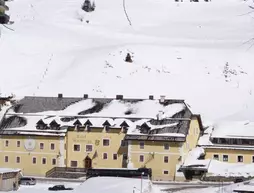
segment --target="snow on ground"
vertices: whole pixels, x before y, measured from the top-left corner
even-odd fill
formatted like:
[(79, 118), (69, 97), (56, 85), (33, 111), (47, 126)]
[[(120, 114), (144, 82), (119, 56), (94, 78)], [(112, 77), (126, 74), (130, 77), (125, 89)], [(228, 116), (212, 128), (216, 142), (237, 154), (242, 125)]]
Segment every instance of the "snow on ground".
[[(56, 185), (65, 185), (65, 187), (70, 187), (74, 188), (74, 191), (80, 184), (81, 183), (77, 183), (61, 182), (62, 183), (56, 182), (51, 182), (49, 183), (37, 183), (36, 185), (30, 186), (25, 185), (21, 185), (17, 192), (24, 193), (31, 193), (35, 192), (39, 193), (44, 192), (51, 192), (53, 191), (48, 191), (48, 188), (53, 186)], [(68, 191), (71, 192), (73, 191)]]
[[(251, 9), (247, 6), (253, 1), (229, 0), (213, 0), (209, 2), (200, 1), (196, 3), (185, 0), (181, 3), (165, 0), (154, 1), (150, 0), (126, 0), (127, 11), (133, 26), (129, 26), (124, 14), (122, 1), (114, 0), (107, 1), (101, 0), (96, 0), (96, 12), (88, 13), (82, 12), (80, 8), (84, 0), (57, 0), (53, 2), (49, 0), (15, 0), (8, 3), (11, 19), (16, 22), (11, 26), (14, 32), (2, 27), (0, 43), (1, 70), (0, 83), (0, 89), (3, 96), (13, 93), (18, 96), (31, 95), (54, 96), (61, 92), (66, 96), (83, 96), (84, 92), (94, 97), (104, 96), (113, 97), (117, 94), (122, 94), (127, 97), (138, 97), (147, 98), (150, 93), (158, 97), (165, 94), (168, 98), (176, 98), (185, 99), (195, 112), (202, 113), (204, 118), (212, 120), (245, 111), (253, 99), (254, 75), (253, 65), (254, 55), (254, 49), (249, 49), (252, 42), (244, 43), (254, 36), (254, 25), (253, 14), (247, 14)], [(134, 63), (125, 63), (124, 59), (128, 51), (133, 57)], [(254, 111), (252, 109), (247, 115)]]
[[(128, 193), (133, 192), (134, 189), (136, 193), (137, 192), (140, 192), (141, 186), (141, 180), (139, 179), (124, 178), (110, 177), (98, 177), (94, 178), (91, 178), (86, 181), (80, 186), (75, 189), (75, 192), (83, 192), (83, 190), (89, 190), (89, 192), (98, 193)], [(142, 187), (143, 193), (148, 192), (150, 185), (150, 181), (148, 180), (142, 180)]]

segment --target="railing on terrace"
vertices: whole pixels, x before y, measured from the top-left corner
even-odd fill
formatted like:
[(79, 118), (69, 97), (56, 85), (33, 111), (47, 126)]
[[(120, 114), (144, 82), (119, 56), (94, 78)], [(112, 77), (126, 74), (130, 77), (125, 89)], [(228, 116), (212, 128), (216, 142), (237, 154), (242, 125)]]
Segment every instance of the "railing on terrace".
[(47, 172), (46, 173), (46, 177), (50, 177), (53, 173), (60, 172), (75, 172), (86, 173), (87, 171), (87, 169), (85, 168), (80, 168), (64, 167), (55, 167), (53, 168)]

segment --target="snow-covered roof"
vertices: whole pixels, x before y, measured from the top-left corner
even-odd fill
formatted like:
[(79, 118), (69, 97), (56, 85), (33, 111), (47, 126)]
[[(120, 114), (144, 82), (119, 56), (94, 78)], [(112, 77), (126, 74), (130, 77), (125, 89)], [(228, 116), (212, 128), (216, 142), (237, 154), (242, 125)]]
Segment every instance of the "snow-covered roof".
[[(165, 99), (162, 103), (160, 100), (146, 99), (126, 99), (92, 98), (94, 99), (78, 98), (38, 97), (26, 97), (18, 101), (12, 108), (8, 110), (1, 124), (1, 129), (6, 133), (15, 132), (19, 134), (26, 134), (26, 132), (47, 133), (50, 135), (63, 135), (67, 131), (68, 127), (73, 127), (76, 123), (80, 126), (85, 126), (89, 122), (89, 126), (102, 128), (106, 125), (110, 128), (120, 128), (124, 127), (128, 128), (128, 134), (142, 134), (142, 128), (145, 123), (149, 130), (149, 135), (153, 134), (159, 137), (167, 137), (172, 136), (183, 137), (187, 134), (190, 120), (192, 115), (183, 100), (169, 100)], [(56, 125), (58, 129), (51, 129), (51, 124)], [(43, 128), (36, 127), (41, 124)]]
[(13, 172), (20, 172), (21, 170), (20, 169), (6, 168), (0, 168), (0, 174), (8, 173)]
[(212, 138), (231, 138), (248, 139), (254, 139), (254, 122), (245, 121), (241, 121), (235, 122), (237, 121), (233, 121), (229, 122), (221, 122), (214, 125), (214, 129), (211, 135)]

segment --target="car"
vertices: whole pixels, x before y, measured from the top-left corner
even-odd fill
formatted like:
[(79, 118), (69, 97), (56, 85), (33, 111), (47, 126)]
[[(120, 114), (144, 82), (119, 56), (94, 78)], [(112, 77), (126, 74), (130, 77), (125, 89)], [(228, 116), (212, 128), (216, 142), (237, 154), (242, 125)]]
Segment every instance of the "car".
[(63, 185), (56, 185), (52, 187), (50, 187), (47, 189), (51, 191), (55, 191), (68, 190), (73, 190), (73, 188), (67, 188)]
[(236, 178), (234, 181), (234, 183), (240, 183), (244, 181), (242, 178)]
[(31, 177), (21, 177), (19, 180), (19, 184), (22, 185), (35, 185), (36, 183), (36, 179)]

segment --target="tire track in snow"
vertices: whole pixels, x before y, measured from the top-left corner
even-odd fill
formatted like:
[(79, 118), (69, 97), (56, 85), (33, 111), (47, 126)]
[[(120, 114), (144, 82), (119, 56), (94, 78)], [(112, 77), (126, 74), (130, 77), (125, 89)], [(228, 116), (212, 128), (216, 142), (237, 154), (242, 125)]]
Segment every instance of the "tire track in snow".
[(34, 97), (36, 93), (36, 92), (40, 90), (40, 87), (48, 73), (50, 67), (52, 63), (53, 54), (51, 54), (50, 59), (49, 57), (48, 63), (44, 71), (43, 70), (43, 74), (37, 86), (36, 85), (36, 90), (33, 94)]

